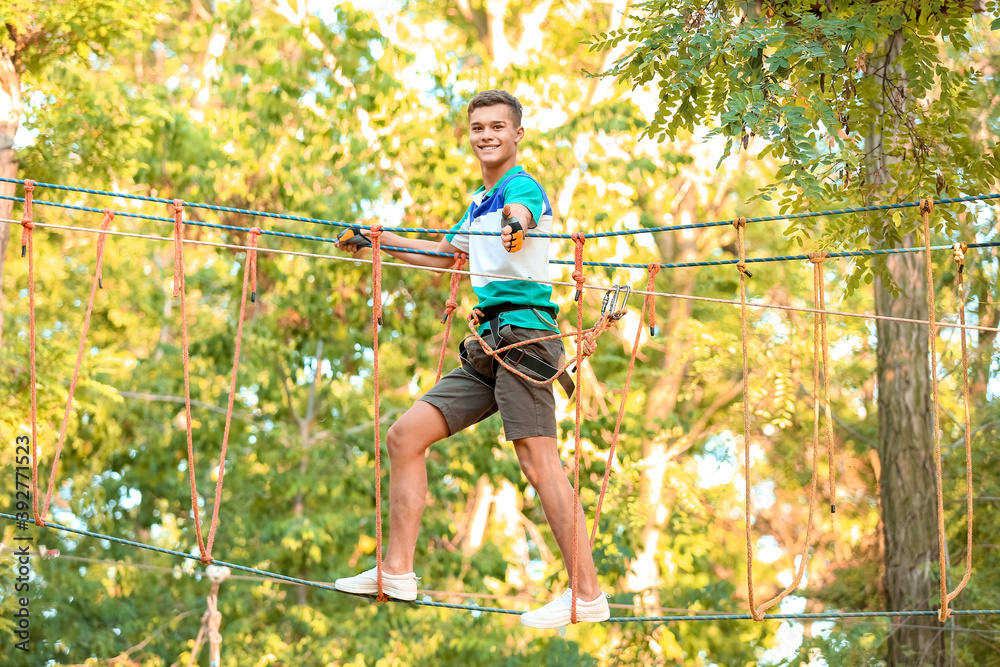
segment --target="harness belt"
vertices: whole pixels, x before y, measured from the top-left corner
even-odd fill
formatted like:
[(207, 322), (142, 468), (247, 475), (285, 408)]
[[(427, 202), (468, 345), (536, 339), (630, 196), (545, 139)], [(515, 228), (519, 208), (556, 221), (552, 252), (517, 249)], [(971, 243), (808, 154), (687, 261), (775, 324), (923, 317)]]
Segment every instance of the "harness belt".
[[(525, 348), (521, 347), (508, 350), (500, 355), (504, 362), (512, 366), (518, 367), (542, 380), (550, 380), (560, 371)], [(460, 343), (459, 348), (462, 370), (472, 377), (490, 388), (495, 389), (496, 383), (495, 372), (500, 363), (493, 361), (494, 377), (489, 377), (481, 373), (471, 364), (466, 347), (466, 339)], [(567, 398), (571, 398), (575, 389), (574, 381), (564, 372), (558, 376), (557, 380), (567, 394)], [(506, 341), (501, 335), (492, 336), (492, 329), (484, 333), (492, 338), (495, 347), (511, 344), (518, 341)]]

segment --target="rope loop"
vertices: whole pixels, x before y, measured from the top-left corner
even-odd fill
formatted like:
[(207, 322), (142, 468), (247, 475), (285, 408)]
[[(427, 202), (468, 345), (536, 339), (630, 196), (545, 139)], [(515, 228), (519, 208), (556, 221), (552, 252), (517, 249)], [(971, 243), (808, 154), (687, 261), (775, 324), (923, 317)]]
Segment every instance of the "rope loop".
[(445, 314), (441, 322), (445, 324), (445, 330), (442, 343), (436, 375), (435, 384), (439, 381), (441, 377), (453, 320), (453, 313), (458, 308), (457, 296), (461, 278), (460, 272), (463, 268), (467, 257), (466, 254), (458, 252), (454, 256), (453, 271), (450, 277), (450, 288), (449, 297), (446, 302), (445, 307)]
[(829, 259), (829, 252), (825, 251), (821, 251), (819, 252), (815, 252), (808, 255), (810, 262), (814, 264), (821, 264)]
[[(962, 365), (962, 379), (965, 434), (964, 439), (966, 459), (966, 493), (967, 533), (965, 561), (965, 571), (961, 581), (952, 592), (947, 594), (946, 601), (950, 603), (965, 587), (971, 579), (974, 523), (974, 494), (972, 448), (972, 428), (970, 403), (969, 359), (966, 328), (961, 328), (960, 332)], [(953, 248), (955, 260), (959, 268), (955, 279), (957, 292), (956, 299), (960, 322), (964, 327), (966, 323), (966, 302), (964, 282), (964, 269), (965, 255), (969, 246), (965, 243), (956, 243)], [(943, 622), (951, 612), (943, 603), (939, 617)]]
[(745, 229), (747, 222), (746, 217), (741, 216), (734, 219), (732, 225), (738, 230)]
[(193, 440), (193, 421), (191, 411), (190, 386), (190, 359), (183, 258), (183, 220), (184, 200), (174, 199), (172, 203), (174, 210), (174, 265), (173, 296), (181, 301), (182, 362), (184, 381), (186, 444), (191, 500), (191, 519), (194, 523), (196, 538), (202, 564), (208, 564), (211, 560), (210, 551), (206, 550), (202, 532), (201, 520), (198, 505), (198, 498)]
[(57, 475), (62, 450), (66, 440), (68, 424), (71, 412), (75, 390), (77, 386), (85, 350), (85, 345), (90, 325), (97, 292), (101, 287), (104, 254), (108, 228), (115, 215), (111, 209), (104, 209), (100, 230), (96, 246), (96, 253), (95, 274), (88, 303), (86, 308), (76, 362), (70, 382), (66, 403), (54, 455), (47, 489), (39, 519), (44, 523), (50, 506), (52, 493), (56, 487)]
[(924, 197), (920, 204), (923, 225), (926, 290), (926, 297), (928, 309), (928, 373), (930, 378), (931, 390), (934, 451), (938, 530), (940, 602), (939, 617), (941, 622), (945, 622), (951, 613), (949, 606), (950, 599), (947, 587), (947, 552), (945, 519), (943, 504), (943, 480), (941, 438), (939, 416), (940, 405), (939, 401), (937, 339), (938, 329), (936, 315), (931, 239), (930, 213), (933, 209), (933, 199)]

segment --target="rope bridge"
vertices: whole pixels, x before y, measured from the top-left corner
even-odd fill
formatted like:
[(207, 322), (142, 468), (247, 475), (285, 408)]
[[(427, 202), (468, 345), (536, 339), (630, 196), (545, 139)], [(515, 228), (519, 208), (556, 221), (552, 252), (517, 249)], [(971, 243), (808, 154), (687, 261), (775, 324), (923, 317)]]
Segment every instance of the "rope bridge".
[[(1000, 242), (930, 246), (930, 215), (934, 205), (1000, 199), (992, 194), (806, 213), (593, 234), (536, 234), (574, 242), (574, 261), (554, 260), (556, 264), (573, 264), (572, 283), (533, 281), (576, 287), (577, 320), (575, 332), (545, 338), (576, 336), (576, 357), (546, 382), (532, 378), (506, 363), (500, 355), (512, 348), (534, 343), (538, 338), (493, 350), (477, 333), (478, 314), (471, 314), (468, 325), (488, 355), (529, 382), (544, 384), (580, 366), (595, 351), (598, 337), (624, 315), (625, 302), (606, 305), (594, 327), (583, 329), (583, 290), (604, 288), (586, 283), (583, 267), (640, 268), (648, 272), (643, 304), (590, 537), (591, 549), (595, 540), (644, 323), (655, 332), (655, 298), (667, 296), (740, 305), (743, 373), (745, 515), (749, 614), (698, 614), (611, 618), (615, 622), (659, 622), (709, 620), (822, 619), (937, 615), (943, 623), (951, 614), (976, 615), (1000, 614), (1000, 610), (951, 610), (948, 605), (970, 581), (972, 536), (971, 423), (969, 412), (967, 329), (997, 332), (997, 328), (966, 325), (964, 309), (964, 257), (969, 248), (1000, 247)], [(334, 238), (185, 220), (185, 207), (342, 227), (345, 223), (256, 211), (12, 179), (0, 178), (0, 182), (24, 184), (24, 198), (0, 195), (2, 199), (23, 202), (23, 219), (4, 221), (22, 226), (22, 256), (28, 259), (29, 339), (32, 437), (37, 444), (37, 406), (34, 257), (32, 230), (36, 226), (95, 233), (94, 229), (34, 223), (33, 204), (103, 214), (97, 245), (96, 267), (79, 348), (42, 510), (39, 506), (37, 456), (32, 457), (32, 517), (0, 513), (0, 517), (110, 541), (323, 590), (336, 590), (333, 586), (221, 561), (212, 556), (220, 506), (225, 466), (220, 465), (207, 540), (203, 536), (198, 507), (192, 427), (183, 247), (189, 243), (247, 250), (226, 421), (219, 460), (225, 461), (234, 401), (248, 289), (251, 303), (256, 301), (257, 251), (352, 261), (357, 259), (257, 247), (259, 235), (329, 242)], [(832, 432), (826, 326), (828, 314), (928, 325), (934, 418), (941, 589), (941, 604), (939, 610), (784, 614), (764, 615), (767, 609), (779, 603), (800, 584), (811, 542), (818, 477), (821, 395), (829, 462), (831, 513), (836, 511), (835, 451)], [(103, 288), (101, 271), (106, 238), (109, 234), (172, 241), (174, 246), (173, 294), (181, 303), (187, 458), (199, 556), (46, 522), (97, 290)], [(797, 571), (792, 583), (772, 599), (756, 604), (753, 574), (752, 507), (750, 472), (749, 336), (747, 314), (750, 307), (775, 307), (814, 314), (814, 430), (808, 518)], [(881, 250), (869, 250), (746, 259), (745, 230), (747, 223), (897, 209), (918, 207), (923, 218), (924, 247)], [(947, 590), (940, 433), (937, 420), (938, 405), (936, 336), (939, 326), (958, 328), (961, 333), (966, 433), (968, 539), (964, 578), (953, 592)], [(829, 311), (826, 307), (822, 265), (831, 258), (919, 252), (924, 254), (928, 292), (929, 320), (921, 320)], [(718, 226), (732, 223), (737, 231), (738, 259), (650, 265), (583, 261), (586, 239)], [(814, 265), (814, 308), (798, 308), (748, 302), (746, 290), (749, 263), (808, 260)], [(739, 274), (740, 301), (659, 293), (654, 290), (655, 277), (662, 268), (735, 265)], [(381, 246), (382, 225), (370, 225), (372, 245), (373, 323), (376, 498), (376, 552), (379, 601), (389, 600), (382, 591), (381, 543), (382, 539), (378, 348), (381, 314), (381, 249), (445, 256), (449, 254)], [(169, 218), (35, 200), (32, 192), (38, 187), (172, 205), (175, 217)], [(931, 252), (949, 249), (956, 263), (960, 324), (936, 321)], [(109, 230), (115, 215), (173, 224), (172, 238), (134, 234)], [(250, 233), (249, 246), (186, 240), (182, 229), (187, 225)], [(442, 371), (461, 275), (482, 275), (463, 270), (465, 255), (458, 254), (451, 269), (450, 296), (446, 304), (445, 333), (437, 375)], [(577, 395), (575, 425), (574, 497), (578, 503), (580, 491), (581, 417), (580, 385)], [(421, 600), (409, 604), (496, 613), (521, 614), (510, 610)], [(578, 567), (577, 518), (574, 511), (574, 552), (569, 566), (571, 587), (575, 588)], [(392, 228), (396, 231), (441, 234), (440, 229)], [(573, 595), (572, 622), (576, 622), (576, 599)], [(821, 359), (824, 392), (819, 391)], [(499, 235), (495, 232), (465, 232), (470, 234)]]

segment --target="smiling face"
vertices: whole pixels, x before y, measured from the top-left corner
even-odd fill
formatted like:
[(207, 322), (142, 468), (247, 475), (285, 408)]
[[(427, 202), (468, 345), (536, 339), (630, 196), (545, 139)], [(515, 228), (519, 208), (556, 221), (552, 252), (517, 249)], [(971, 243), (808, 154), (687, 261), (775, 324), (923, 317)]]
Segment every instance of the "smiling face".
[(516, 124), (510, 107), (504, 104), (476, 108), (469, 114), (471, 147), (484, 170), (500, 170), (504, 171), (516, 165), (517, 146), (524, 135), (523, 127)]

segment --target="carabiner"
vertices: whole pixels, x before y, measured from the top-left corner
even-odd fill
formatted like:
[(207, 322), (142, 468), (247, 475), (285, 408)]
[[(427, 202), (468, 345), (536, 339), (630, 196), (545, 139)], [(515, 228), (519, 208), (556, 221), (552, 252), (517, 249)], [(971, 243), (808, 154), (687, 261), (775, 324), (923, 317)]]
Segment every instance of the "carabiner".
[(627, 285), (623, 286), (619, 285), (614, 285), (612, 289), (608, 290), (603, 297), (601, 314), (609, 316), (613, 319), (618, 320), (624, 317), (626, 304), (631, 291), (631, 287)]

